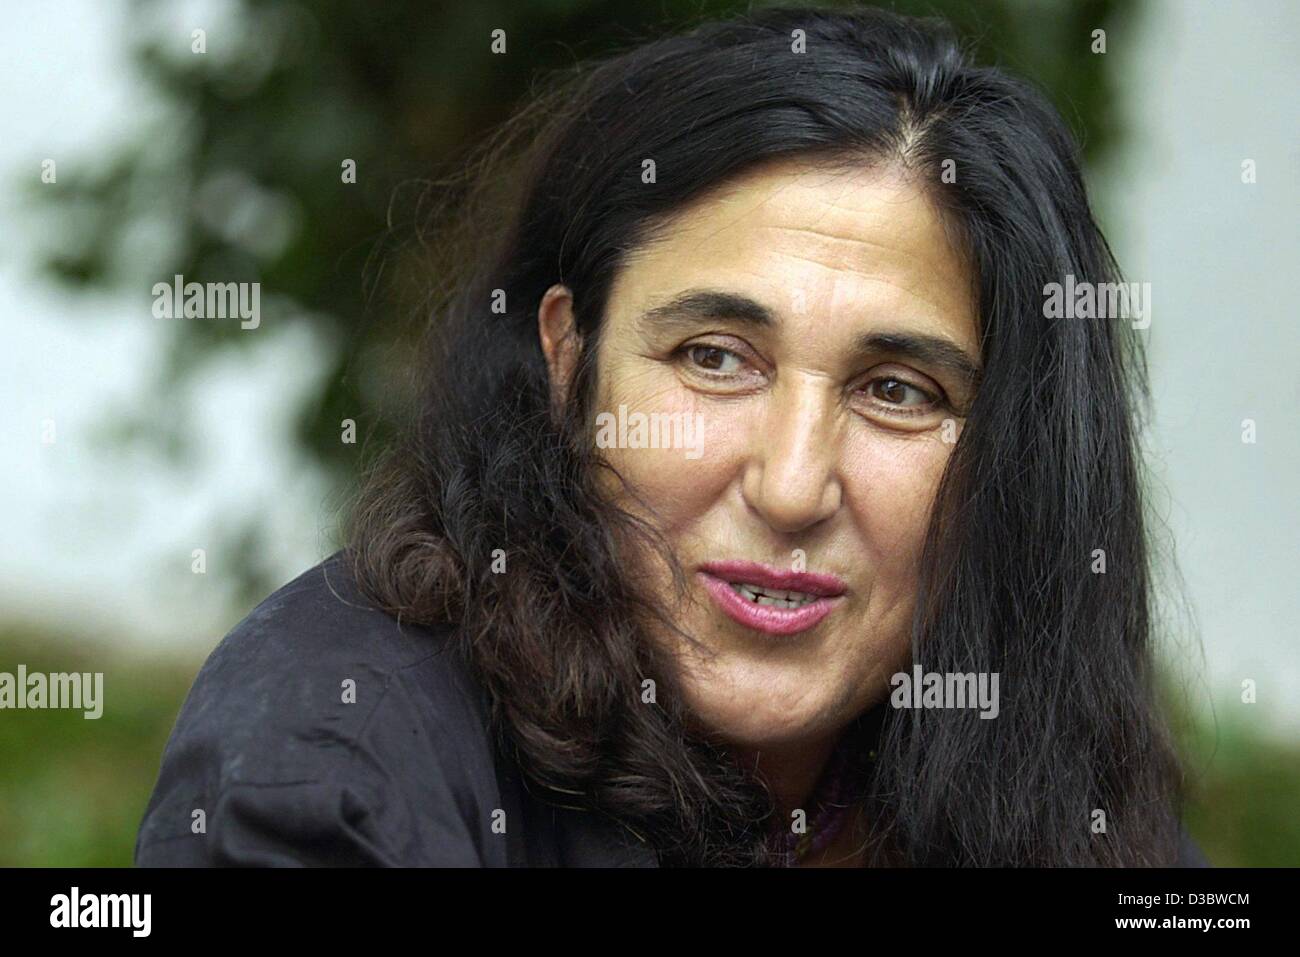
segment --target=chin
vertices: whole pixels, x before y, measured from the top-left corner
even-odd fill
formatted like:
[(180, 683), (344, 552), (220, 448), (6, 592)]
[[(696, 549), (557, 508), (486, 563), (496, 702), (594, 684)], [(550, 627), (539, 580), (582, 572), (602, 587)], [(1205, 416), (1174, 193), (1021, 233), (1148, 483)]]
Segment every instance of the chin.
[(730, 745), (752, 748), (769, 748), (800, 744), (832, 733), (853, 719), (853, 714), (839, 715), (829, 708), (830, 700), (812, 699), (806, 694), (790, 700), (763, 693), (760, 688), (750, 693), (723, 701), (702, 701), (692, 704), (692, 713), (698, 722)]

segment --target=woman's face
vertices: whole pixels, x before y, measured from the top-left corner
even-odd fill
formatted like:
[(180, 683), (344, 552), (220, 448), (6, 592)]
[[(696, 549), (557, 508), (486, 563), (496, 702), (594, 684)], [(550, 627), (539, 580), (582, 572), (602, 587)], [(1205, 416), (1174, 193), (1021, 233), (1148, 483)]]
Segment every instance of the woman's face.
[[(658, 241), (633, 254), (613, 284), (599, 346), (596, 411), (606, 413), (601, 452), (643, 501), (639, 504), (615, 482), (605, 486), (627, 507), (660, 528), (690, 579), (688, 600), (674, 602), (667, 569), (647, 555), (628, 556), (685, 630), (703, 644), (702, 652), (672, 633), (655, 635), (678, 655), (691, 716), (726, 741), (748, 748), (797, 748), (828, 739), (889, 693), (889, 676), (910, 666), (909, 637), (918, 559), (934, 494), (974, 393), (970, 374), (980, 357), (969, 273), (947, 241), (939, 218), (922, 194), (892, 170), (818, 171), (809, 165), (781, 162), (740, 178), (679, 214)], [(676, 448), (638, 447), (636, 414), (663, 424), (702, 426), (702, 433), (676, 432)], [(737, 592), (740, 581), (799, 593), (780, 601)], [(732, 563), (760, 563), (774, 577)]]

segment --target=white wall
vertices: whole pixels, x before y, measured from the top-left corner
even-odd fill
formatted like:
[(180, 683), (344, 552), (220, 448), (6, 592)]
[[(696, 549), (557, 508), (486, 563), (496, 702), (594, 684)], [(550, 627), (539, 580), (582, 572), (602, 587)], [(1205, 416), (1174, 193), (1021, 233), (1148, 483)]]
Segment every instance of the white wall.
[[(1297, 587), (1300, 382), (1300, 336), (1296, 286), (1300, 271), (1300, 5), (1291, 0), (1152, 1), (1130, 34), (1110, 31), (1107, 56), (1116, 56), (1129, 139), (1123, 152), (1095, 181), (1108, 235), (1129, 281), (1151, 282), (1152, 312), (1148, 337), (1155, 417), (1148, 443), (1167, 493), (1163, 503), (1205, 646), (1204, 674), (1222, 716), (1256, 718), (1293, 737), (1300, 732), (1300, 591)], [(1243, 710), (1239, 687), (1245, 678), (1257, 681), (1259, 702), (1254, 711)], [(1242, 161), (1255, 160), (1256, 183), (1242, 183)], [(1244, 419), (1256, 423), (1256, 444), (1242, 443)]]

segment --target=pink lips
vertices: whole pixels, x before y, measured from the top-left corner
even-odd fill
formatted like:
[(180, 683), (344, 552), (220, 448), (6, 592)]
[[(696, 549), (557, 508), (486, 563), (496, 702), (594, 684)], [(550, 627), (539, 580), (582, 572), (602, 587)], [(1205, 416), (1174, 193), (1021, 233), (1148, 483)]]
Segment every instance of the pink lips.
[[(749, 561), (728, 561), (704, 564), (698, 573), (704, 585), (723, 612), (742, 625), (773, 635), (793, 635), (812, 628), (830, 613), (842, 600), (846, 587), (842, 580), (833, 575), (785, 571)], [(743, 597), (730, 586), (741, 582), (768, 588), (801, 592), (819, 597), (814, 601), (797, 608), (783, 608), (758, 604)]]

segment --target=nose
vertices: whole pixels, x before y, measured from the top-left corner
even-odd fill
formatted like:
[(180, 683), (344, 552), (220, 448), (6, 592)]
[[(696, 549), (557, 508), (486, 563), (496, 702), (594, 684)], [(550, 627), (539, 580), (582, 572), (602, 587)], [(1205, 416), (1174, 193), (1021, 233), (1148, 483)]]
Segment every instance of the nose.
[(811, 527), (835, 514), (841, 506), (842, 487), (838, 471), (838, 445), (833, 418), (833, 398), (825, 394), (824, 387), (813, 384), (801, 385), (782, 395), (772, 395), (760, 432), (754, 435), (742, 483), (742, 492), (747, 503), (773, 530), (784, 533), (795, 533)]

